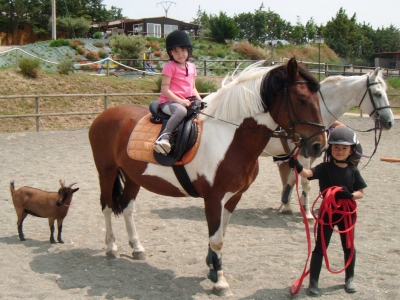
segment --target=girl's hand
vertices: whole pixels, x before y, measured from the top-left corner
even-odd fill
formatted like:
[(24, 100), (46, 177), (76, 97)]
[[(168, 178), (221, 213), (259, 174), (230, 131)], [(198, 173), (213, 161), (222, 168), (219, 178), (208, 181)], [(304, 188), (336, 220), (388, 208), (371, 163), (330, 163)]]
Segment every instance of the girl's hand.
[(182, 99), (180, 103), (181, 104), (186, 107), (188, 107), (192, 104), (191, 103), (190, 101), (186, 99)]

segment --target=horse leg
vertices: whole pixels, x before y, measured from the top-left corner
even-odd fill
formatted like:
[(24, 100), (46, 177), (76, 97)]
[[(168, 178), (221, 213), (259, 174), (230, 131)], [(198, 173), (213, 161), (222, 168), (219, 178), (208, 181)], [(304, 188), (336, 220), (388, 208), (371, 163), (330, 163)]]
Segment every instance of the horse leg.
[[(205, 208), (210, 237), (209, 238), (209, 247), (208, 254), (206, 258), (206, 263), (209, 267), (209, 279), (215, 283), (213, 290), (213, 293), (219, 296), (229, 296), (233, 294), (225, 277), (222, 267), (222, 253), (223, 239), (233, 211), (241, 198), (242, 192), (233, 196), (227, 194), (221, 202), (217, 203), (218, 202), (205, 201)], [(222, 208), (219, 203), (226, 203)], [(230, 198), (228, 202), (224, 199)], [(218, 213), (220, 216), (218, 219)]]
[(129, 240), (129, 244), (133, 250), (132, 255), (134, 259), (139, 260), (146, 260), (147, 258), (144, 247), (141, 245), (139, 237), (134, 222), (134, 206), (136, 198), (140, 188), (140, 186), (135, 183), (128, 178), (126, 178), (124, 191), (122, 196), (123, 202), (128, 199), (129, 203), (123, 211), (124, 218)]
[(106, 229), (105, 240), (105, 244), (107, 245), (106, 254), (108, 258), (119, 258), (118, 246), (115, 243), (115, 237), (113, 233), (111, 219), (112, 209), (107, 206), (102, 210), (105, 220)]
[(282, 162), (278, 164), (279, 173), (281, 178), (282, 186), (283, 186), (281, 196), (281, 205), (279, 209), (284, 214), (288, 215), (292, 215), (293, 213), (290, 202), (292, 194), (292, 189), (293, 185), (290, 185), (289, 180), (289, 179), (292, 175), (288, 162)]

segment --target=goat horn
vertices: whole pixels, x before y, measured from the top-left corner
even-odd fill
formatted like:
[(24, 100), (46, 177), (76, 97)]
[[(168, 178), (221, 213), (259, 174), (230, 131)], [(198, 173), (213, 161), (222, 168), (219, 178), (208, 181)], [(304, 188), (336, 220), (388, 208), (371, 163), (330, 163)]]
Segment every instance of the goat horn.
[(59, 181), (61, 186), (63, 187), (65, 183), (65, 179), (64, 182), (61, 178)]

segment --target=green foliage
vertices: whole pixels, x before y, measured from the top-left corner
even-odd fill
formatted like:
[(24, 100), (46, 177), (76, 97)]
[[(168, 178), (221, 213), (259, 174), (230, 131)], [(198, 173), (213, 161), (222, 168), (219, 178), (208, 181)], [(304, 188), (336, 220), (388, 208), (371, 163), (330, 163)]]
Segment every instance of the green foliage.
[(92, 45), (98, 48), (103, 48), (104, 47), (104, 43), (100, 42), (93, 42)]
[(25, 58), (23, 58), (18, 61), (18, 65), (21, 70), (22, 74), (27, 77), (32, 78), (37, 78), (39, 73), (40, 68), (40, 64), (39, 60), (35, 59)]
[(71, 72), (72, 73), (74, 72), (73, 61), (69, 59), (68, 59), (61, 61), (58, 66), (57, 64), (58, 73), (61, 74), (67, 75)]
[(56, 39), (58, 40), (54, 40), (50, 42), (49, 46), (52, 47), (56, 47), (69, 46), (70, 44), (69, 40), (63, 39)]
[(396, 77), (390, 77), (386, 79), (388, 86), (394, 89), (399, 90), (400, 90), (400, 78)]
[(96, 32), (93, 34), (93, 38), (96, 39), (102, 39), (103, 37), (102, 33), (98, 32)]
[(105, 50), (99, 50), (97, 54), (98, 54), (99, 58), (103, 59), (104, 58), (107, 56), (108, 52)]
[(234, 39), (238, 36), (239, 30), (233, 18), (228, 17), (224, 12), (220, 12), (219, 16), (212, 16), (209, 21), (210, 23), (210, 36), (215, 39), (218, 43), (225, 43), (226, 38), (227, 39)]
[[(57, 31), (61, 34), (65, 34), (68, 38), (81, 37), (86, 36), (89, 31), (91, 22), (86, 19), (83, 17), (78, 18), (64, 17), (59, 17), (61, 18), (57, 18), (56, 23)], [(49, 21), (49, 28), (51, 27), (51, 23)]]
[[(199, 93), (208, 93), (217, 91), (218, 87), (219, 87), (215, 80), (205, 78), (201, 78), (197, 77), (195, 80), (196, 88), (197, 89)], [(162, 78), (162, 76), (159, 76), (156, 81), (157, 90), (153, 91), (156, 92), (160, 92), (161, 88)]]
[(112, 50), (117, 56), (118, 59), (136, 59), (141, 58), (142, 53), (146, 50), (146, 46), (147, 40), (142, 36), (133, 36), (119, 35), (117, 36), (113, 36), (110, 40), (110, 46)]

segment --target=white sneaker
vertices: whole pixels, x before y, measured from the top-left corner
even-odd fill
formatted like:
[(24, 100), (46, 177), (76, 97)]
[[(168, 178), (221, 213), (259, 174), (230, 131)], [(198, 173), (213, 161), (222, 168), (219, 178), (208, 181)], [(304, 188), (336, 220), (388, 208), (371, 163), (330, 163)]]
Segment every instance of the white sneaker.
[(158, 153), (160, 153), (166, 156), (170, 151), (171, 150), (171, 146), (168, 140), (166, 139), (160, 139), (162, 140), (157, 140), (154, 145), (153, 149)]

